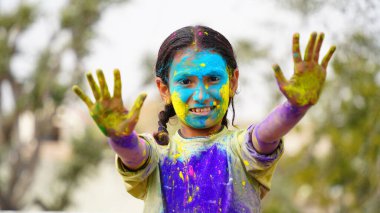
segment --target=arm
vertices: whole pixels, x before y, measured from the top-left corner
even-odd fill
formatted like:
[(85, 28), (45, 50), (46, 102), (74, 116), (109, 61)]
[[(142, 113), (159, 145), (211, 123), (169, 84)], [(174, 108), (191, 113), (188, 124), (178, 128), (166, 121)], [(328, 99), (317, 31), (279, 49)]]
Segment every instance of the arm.
[(317, 103), (323, 85), (326, 77), (326, 71), (327, 65), (335, 50), (335, 46), (332, 46), (326, 55), (323, 59), (321, 64), (318, 65), (319, 53), (324, 36), (321, 32), (317, 37), (317, 33), (312, 33), (305, 52), (304, 61), (301, 57), (299, 45), (299, 35), (297, 32), (293, 37), (293, 47), (294, 73), (290, 80), (286, 80), (280, 68), (277, 64), (273, 66), (277, 82), (280, 90), (287, 99), (287, 102), (277, 107), (274, 111), (270, 113), (268, 117), (258, 124), (252, 136), (253, 145), (257, 151), (264, 154), (268, 154), (274, 151), (279, 143), (279, 139), (282, 137), (294, 127), (305, 114), (310, 107)]
[(138, 121), (141, 108), (146, 97), (146, 94), (140, 94), (136, 100), (131, 110), (129, 112), (123, 105), (121, 94), (121, 79), (119, 70), (115, 69), (114, 74), (115, 81), (114, 86), (114, 96), (111, 98), (105, 79), (103, 72), (101, 70), (97, 70), (97, 75), (99, 82), (99, 87), (90, 72), (86, 76), (96, 100), (94, 104), (86, 94), (76, 85), (73, 88), (74, 92), (85, 102), (89, 109), (91, 116), (94, 120), (99, 128), (105, 136), (109, 137), (109, 143), (111, 147), (121, 159), (126, 166), (131, 169), (138, 169), (145, 163), (148, 158), (147, 153), (147, 149), (149, 148), (143, 140), (139, 138), (134, 129)]

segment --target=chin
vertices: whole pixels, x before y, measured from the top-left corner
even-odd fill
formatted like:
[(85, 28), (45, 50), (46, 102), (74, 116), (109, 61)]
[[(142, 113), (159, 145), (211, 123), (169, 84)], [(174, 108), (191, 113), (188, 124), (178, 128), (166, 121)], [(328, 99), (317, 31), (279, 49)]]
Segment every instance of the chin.
[(201, 119), (190, 122), (186, 122), (186, 125), (192, 128), (197, 129), (209, 129), (221, 124), (221, 121), (212, 120), (210, 121), (209, 119), (205, 120), (204, 120)]

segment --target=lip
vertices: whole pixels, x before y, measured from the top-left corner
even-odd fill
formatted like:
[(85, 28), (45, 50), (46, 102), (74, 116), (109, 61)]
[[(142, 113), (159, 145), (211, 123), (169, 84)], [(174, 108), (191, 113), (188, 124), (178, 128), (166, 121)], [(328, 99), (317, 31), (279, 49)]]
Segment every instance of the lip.
[(203, 107), (193, 107), (189, 109), (189, 112), (192, 114), (196, 115), (200, 115), (202, 116), (210, 114), (215, 108), (215, 106), (205, 106)]

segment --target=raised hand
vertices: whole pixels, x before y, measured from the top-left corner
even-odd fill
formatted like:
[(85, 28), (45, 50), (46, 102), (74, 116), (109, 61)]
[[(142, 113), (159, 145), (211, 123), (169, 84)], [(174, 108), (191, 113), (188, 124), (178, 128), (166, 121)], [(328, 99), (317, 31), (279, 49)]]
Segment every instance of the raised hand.
[(330, 47), (329, 51), (325, 56), (320, 64), (318, 63), (320, 50), (324, 37), (323, 33), (318, 34), (313, 32), (310, 37), (307, 47), (305, 51), (304, 59), (302, 61), (299, 44), (299, 34), (295, 33), (293, 36), (293, 48), (292, 48), (294, 64), (294, 73), (289, 81), (285, 78), (278, 64), (273, 65), (273, 67), (278, 85), (281, 91), (292, 105), (297, 106), (302, 106), (313, 105), (318, 101), (322, 87), (326, 77), (326, 71), (328, 63), (336, 48), (335, 46)]
[(99, 83), (99, 85), (96, 83), (91, 73), (88, 73), (86, 76), (95, 98), (95, 103), (93, 103), (89, 97), (76, 85), (73, 86), (73, 90), (89, 108), (90, 114), (102, 132), (109, 137), (118, 137), (130, 135), (134, 129), (138, 121), (141, 108), (146, 97), (145, 93), (140, 94), (135, 101), (131, 110), (129, 111), (124, 107), (121, 95), (121, 79), (119, 69), (114, 69), (114, 94), (112, 98), (111, 96), (103, 73), (100, 69), (96, 72)]

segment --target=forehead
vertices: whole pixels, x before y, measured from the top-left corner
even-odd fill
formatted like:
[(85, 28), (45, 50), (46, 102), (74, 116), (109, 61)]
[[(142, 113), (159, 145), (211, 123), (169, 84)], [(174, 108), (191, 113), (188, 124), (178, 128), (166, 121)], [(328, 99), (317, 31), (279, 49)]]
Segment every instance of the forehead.
[(214, 71), (222, 71), (226, 72), (226, 62), (220, 54), (207, 50), (197, 51), (192, 48), (186, 48), (186, 49), (179, 51), (174, 57), (171, 67), (171, 73), (174, 71), (178, 72), (181, 71), (197, 71), (201, 70), (206, 71), (211, 69)]

